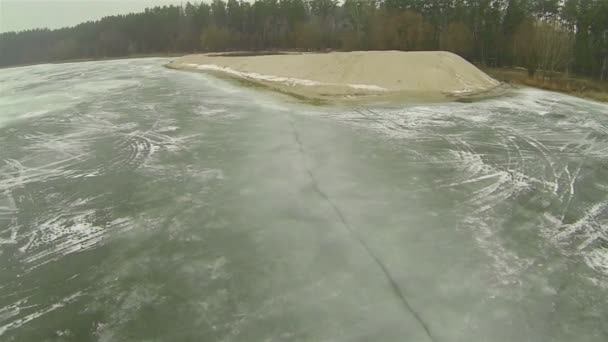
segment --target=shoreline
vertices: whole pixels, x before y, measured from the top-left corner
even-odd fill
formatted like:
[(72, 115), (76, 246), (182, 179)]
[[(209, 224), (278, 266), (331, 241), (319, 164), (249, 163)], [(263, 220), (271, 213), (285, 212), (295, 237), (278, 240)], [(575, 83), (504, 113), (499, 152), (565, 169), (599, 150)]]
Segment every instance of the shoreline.
[[(509, 67), (504, 68), (498, 67), (488, 67), (481, 65), (476, 65), (479, 69), (502, 83), (495, 88), (473, 94), (462, 96), (444, 96), (442, 100), (465, 101), (475, 101), (487, 98), (483, 93), (489, 93), (488, 97), (500, 96), (509, 88), (527, 87), (552, 91), (602, 103), (608, 103), (608, 82), (603, 82), (593, 79), (573, 74), (568, 79), (558, 78), (548, 79), (543, 81), (536, 78), (528, 78), (525, 71), (521, 68)], [(128, 59), (147, 58), (182, 58), (184, 53), (152, 53), (135, 55), (99, 58), (84, 58), (55, 61), (31, 63), (1, 66), (0, 70), (48, 64), (60, 64)], [(315, 53), (319, 52), (285, 51), (238, 51), (234, 52), (221, 52), (209, 53), (209, 55), (222, 56), (231, 56), (282, 55)], [(282, 91), (282, 93), (297, 97), (297, 95), (288, 91)], [(166, 64), (164, 66), (171, 69), (178, 69)], [(264, 86), (275, 91), (274, 87)], [(238, 80), (234, 76), (229, 79)], [(217, 72), (215, 76), (222, 76)]]

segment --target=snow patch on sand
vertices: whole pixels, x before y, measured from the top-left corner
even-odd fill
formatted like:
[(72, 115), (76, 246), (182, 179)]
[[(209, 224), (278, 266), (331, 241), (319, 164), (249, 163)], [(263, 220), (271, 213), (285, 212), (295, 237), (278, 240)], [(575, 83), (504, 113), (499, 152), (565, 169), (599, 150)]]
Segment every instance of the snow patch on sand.
[(380, 92), (388, 91), (389, 89), (375, 85), (361, 84), (350, 84), (328, 83), (305, 79), (276, 76), (261, 74), (259, 73), (238, 71), (231, 68), (210, 64), (200, 64), (186, 63), (182, 65), (200, 70), (211, 71), (219, 71), (234, 76), (252, 80), (281, 83), (290, 86), (304, 86), (308, 87), (313, 86), (342, 86), (354, 89), (373, 91)]

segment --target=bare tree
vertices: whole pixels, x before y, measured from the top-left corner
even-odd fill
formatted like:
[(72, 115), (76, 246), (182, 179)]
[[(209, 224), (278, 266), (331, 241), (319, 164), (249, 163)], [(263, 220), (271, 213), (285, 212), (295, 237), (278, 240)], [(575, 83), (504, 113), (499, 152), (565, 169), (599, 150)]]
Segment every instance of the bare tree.
[(463, 22), (452, 22), (441, 32), (439, 41), (440, 45), (440, 49), (452, 52), (469, 59), (470, 55), (471, 56), (473, 48), (473, 34)]
[(543, 78), (556, 72), (566, 69), (573, 59), (573, 53), (574, 37), (572, 33), (565, 28), (562, 24), (555, 20), (548, 22), (540, 22), (535, 26), (534, 47), (538, 52), (538, 57), (539, 67), (543, 72)]
[(574, 39), (572, 32), (568, 30), (557, 20), (545, 21), (536, 21), (528, 19), (523, 22), (516, 31), (513, 38), (513, 48), (514, 54), (520, 64), (524, 65), (528, 69), (528, 73), (531, 77), (535, 75), (536, 70), (542, 70), (543, 78), (549, 76), (555, 72), (567, 69), (574, 57), (573, 53)]

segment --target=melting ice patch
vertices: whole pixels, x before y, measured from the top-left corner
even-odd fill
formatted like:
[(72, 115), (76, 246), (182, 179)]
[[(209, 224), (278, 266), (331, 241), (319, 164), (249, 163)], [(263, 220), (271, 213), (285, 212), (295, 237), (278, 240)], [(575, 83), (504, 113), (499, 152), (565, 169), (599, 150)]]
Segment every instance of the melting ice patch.
[(227, 109), (220, 107), (214, 107), (207, 105), (199, 105), (196, 109), (196, 114), (199, 115), (206, 117), (223, 117), (221, 118), (231, 117), (236, 118), (236, 114), (229, 114), (227, 113)]

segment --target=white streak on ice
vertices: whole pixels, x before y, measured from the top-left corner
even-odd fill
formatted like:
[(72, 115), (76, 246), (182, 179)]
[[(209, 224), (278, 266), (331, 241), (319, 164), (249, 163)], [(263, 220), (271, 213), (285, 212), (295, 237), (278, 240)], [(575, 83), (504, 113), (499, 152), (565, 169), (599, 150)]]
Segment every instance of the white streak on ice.
[(591, 251), (584, 254), (584, 258), (587, 265), (593, 269), (604, 274), (608, 274), (608, 248), (597, 248)]
[[(0, 337), (9, 330), (15, 329), (20, 327), (46, 314), (62, 307), (73, 302), (83, 294), (79, 291), (69, 296), (64, 298), (58, 302), (42, 310), (36, 311), (30, 314), (24, 316), (0, 327)], [(26, 301), (21, 301), (12, 306), (7, 310), (11, 310), (9, 317), (13, 317), (19, 314), (22, 309), (28, 308), (19, 306), (17, 305)], [(7, 308), (2, 308), (0, 311), (4, 310)]]

